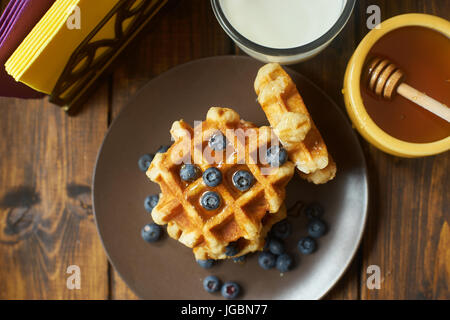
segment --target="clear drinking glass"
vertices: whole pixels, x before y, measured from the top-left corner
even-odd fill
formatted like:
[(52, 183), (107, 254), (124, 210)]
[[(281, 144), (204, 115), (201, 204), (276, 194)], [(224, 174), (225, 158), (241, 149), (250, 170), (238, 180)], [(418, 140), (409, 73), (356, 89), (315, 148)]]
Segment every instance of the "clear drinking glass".
[[(221, 6), (221, 0), (211, 0), (213, 10), (220, 24), (225, 31), (240, 48), (249, 55), (263, 62), (277, 62), (283, 64), (294, 64), (312, 58), (326, 48), (345, 26), (351, 16), (356, 0), (347, 0), (338, 19), (330, 29), (323, 35), (311, 42), (297, 47), (289, 48), (273, 48), (261, 45), (250, 40), (245, 37), (239, 32), (233, 26), (227, 18)], [(244, 1), (256, 1), (254, 0), (241, 0)], [(276, 2), (281, 0), (272, 0)]]

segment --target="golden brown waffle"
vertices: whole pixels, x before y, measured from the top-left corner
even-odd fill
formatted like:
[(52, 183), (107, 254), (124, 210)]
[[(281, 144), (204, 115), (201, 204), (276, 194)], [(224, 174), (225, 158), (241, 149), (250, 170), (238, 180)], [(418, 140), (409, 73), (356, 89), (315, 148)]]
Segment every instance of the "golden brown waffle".
[(319, 131), (315, 125), (294, 83), (290, 77), (279, 64), (273, 63), (264, 66), (260, 69), (255, 81), (255, 91), (258, 96), (258, 100), (275, 132), (283, 145), (288, 152), (290, 160), (294, 161), (302, 177), (311, 182), (318, 184), (325, 183), (334, 178), (336, 173), (336, 165), (330, 155)]
[[(277, 168), (273, 168), (260, 161), (257, 156), (260, 148), (270, 146), (274, 136), (271, 129), (267, 127), (256, 128), (252, 123), (241, 121), (238, 114), (231, 109), (221, 108), (211, 108), (207, 115), (207, 119), (193, 129), (183, 120), (175, 122), (172, 126), (171, 133), (175, 141), (166, 153), (157, 154), (147, 172), (149, 178), (160, 185), (161, 193), (159, 202), (152, 212), (152, 216), (155, 222), (161, 225), (167, 224), (168, 235), (193, 249), (196, 259), (224, 259), (226, 248), (230, 243), (235, 243), (239, 250), (238, 256), (261, 249), (266, 235), (272, 225), (286, 217), (286, 210), (283, 203), (285, 196), (285, 187), (292, 177), (295, 165), (289, 161)], [(208, 167), (216, 167), (221, 171), (223, 179), (221, 184), (213, 188), (206, 186), (201, 177), (190, 184), (180, 179), (179, 171), (183, 163), (192, 163), (198, 166), (203, 173)], [(232, 182), (232, 175), (239, 170), (251, 171), (255, 179), (253, 186), (247, 192), (242, 192), (235, 188)], [(221, 196), (221, 206), (217, 209), (210, 212), (200, 205), (200, 198), (206, 191), (215, 191)], [(227, 149), (219, 152), (211, 149), (208, 144), (209, 138), (218, 131), (222, 132), (228, 141)]]
[(317, 184), (323, 184), (335, 178), (337, 170), (337, 167), (335, 162), (331, 155), (329, 155), (329, 160), (327, 167), (308, 174), (306, 174), (298, 170), (300, 176), (304, 179), (312, 183)]

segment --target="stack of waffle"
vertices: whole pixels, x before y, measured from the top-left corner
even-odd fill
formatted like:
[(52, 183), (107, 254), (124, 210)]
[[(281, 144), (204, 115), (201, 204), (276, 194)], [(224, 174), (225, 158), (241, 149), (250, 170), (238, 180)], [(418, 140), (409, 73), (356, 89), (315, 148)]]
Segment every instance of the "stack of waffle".
[[(153, 220), (159, 224), (167, 224), (169, 235), (189, 247), (193, 248), (196, 259), (223, 259), (227, 257), (226, 250), (231, 243), (235, 243), (238, 253), (233, 256), (238, 256), (261, 249), (264, 244), (264, 238), (273, 225), (286, 217), (286, 210), (283, 204), (285, 196), (285, 187), (294, 174), (294, 164), (288, 161), (281, 166), (273, 168), (257, 159), (258, 149), (272, 144), (272, 130), (267, 127), (257, 128), (249, 122), (242, 121), (237, 113), (230, 109), (220, 108), (210, 108), (205, 122), (193, 129), (183, 121), (178, 121), (173, 124), (171, 134), (175, 141), (171, 148), (165, 153), (160, 153), (156, 155), (147, 173), (149, 178), (160, 185), (162, 193), (158, 204), (152, 211)], [(219, 169), (223, 178), (218, 186), (211, 188), (206, 185), (201, 177), (189, 183), (180, 179), (180, 169), (183, 163), (195, 163), (203, 172), (213, 166)], [(239, 190), (233, 185), (232, 177), (239, 170), (249, 171), (255, 179), (251, 188), (244, 192)], [(200, 198), (206, 191), (215, 191), (221, 197), (220, 206), (214, 210), (206, 210), (200, 203)], [(219, 152), (211, 149), (207, 141), (220, 131), (228, 142), (227, 148)], [(254, 143), (249, 142), (254, 134)]]
[[(285, 188), (293, 176), (296, 166), (302, 177), (317, 184), (327, 182), (335, 177), (336, 167), (293, 82), (278, 64), (269, 64), (261, 69), (255, 83), (255, 87), (258, 99), (272, 127), (257, 127), (252, 123), (242, 120), (235, 111), (225, 108), (210, 108), (205, 121), (193, 128), (183, 121), (177, 121), (172, 125), (171, 134), (175, 142), (166, 152), (157, 154), (147, 172), (149, 178), (160, 185), (161, 191), (159, 202), (152, 212), (152, 218), (158, 224), (167, 226), (168, 235), (192, 249), (197, 260), (214, 259), (222, 259), (241, 256), (262, 249), (265, 243), (266, 236), (274, 224), (286, 218), (285, 195)], [(220, 184), (208, 187), (200, 173), (191, 181), (182, 180), (180, 173), (185, 164), (193, 164), (201, 174), (211, 168), (216, 168), (221, 174)], [(241, 190), (234, 181), (235, 174), (242, 171), (251, 177), (251, 185), (245, 190)], [(269, 159), (269, 153), (274, 147), (286, 151), (290, 160), (285, 159), (274, 165)], [(204, 206), (202, 198), (208, 193), (215, 193), (215, 205), (212, 209)], [(210, 143), (218, 133), (226, 142), (221, 150), (214, 149)], [(283, 147), (279, 147), (280, 141)]]

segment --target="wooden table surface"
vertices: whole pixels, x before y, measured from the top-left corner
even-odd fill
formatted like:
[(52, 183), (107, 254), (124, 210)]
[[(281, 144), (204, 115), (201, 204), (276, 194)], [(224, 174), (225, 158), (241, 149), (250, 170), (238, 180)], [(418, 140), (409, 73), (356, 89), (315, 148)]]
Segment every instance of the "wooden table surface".
[[(189, 0), (181, 3), (177, 8), (161, 18), (149, 33), (118, 61), (115, 71), (100, 87), (77, 117), (71, 118), (45, 100), (30, 101), (0, 97), (0, 299), (136, 299), (135, 295), (127, 287), (108, 262), (94, 224), (90, 191), (94, 164), (99, 147), (110, 124), (132, 95), (152, 78), (179, 64), (208, 56), (241, 54), (219, 26), (207, 0)], [(370, 171), (371, 202), (368, 222), (362, 244), (354, 260), (344, 276), (326, 298), (331, 299), (450, 299), (450, 287), (449, 168), (450, 153), (421, 159), (399, 159), (381, 152), (361, 139)], [(344, 109), (341, 91), (343, 77), (347, 62), (359, 42), (368, 31), (366, 27), (366, 8), (374, 3), (380, 6), (383, 20), (402, 13), (415, 12), (429, 13), (450, 19), (450, 0), (358, 0), (353, 16), (343, 31), (324, 52), (308, 62), (292, 66), (323, 89)], [(66, 286), (68, 265), (78, 265), (81, 269), (81, 290), (68, 290)], [(381, 289), (367, 289), (367, 268), (371, 265), (379, 265), (381, 272)]]

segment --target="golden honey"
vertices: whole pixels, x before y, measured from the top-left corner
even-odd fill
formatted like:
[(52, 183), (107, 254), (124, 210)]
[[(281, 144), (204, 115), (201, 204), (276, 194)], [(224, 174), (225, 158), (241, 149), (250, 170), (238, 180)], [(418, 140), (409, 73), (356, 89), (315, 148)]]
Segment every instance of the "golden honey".
[[(372, 48), (368, 57), (378, 56), (389, 59), (403, 70), (406, 75), (405, 82), (448, 106), (450, 101), (450, 38), (436, 31), (423, 27), (414, 26), (396, 29), (382, 37)], [(410, 101), (398, 95), (391, 101), (387, 101), (370, 92), (367, 88), (364, 77), (361, 80), (361, 95), (367, 112), (376, 124), (389, 135), (401, 140), (414, 143), (428, 143), (444, 139), (450, 135), (450, 124), (444, 120), (422, 108)]]

